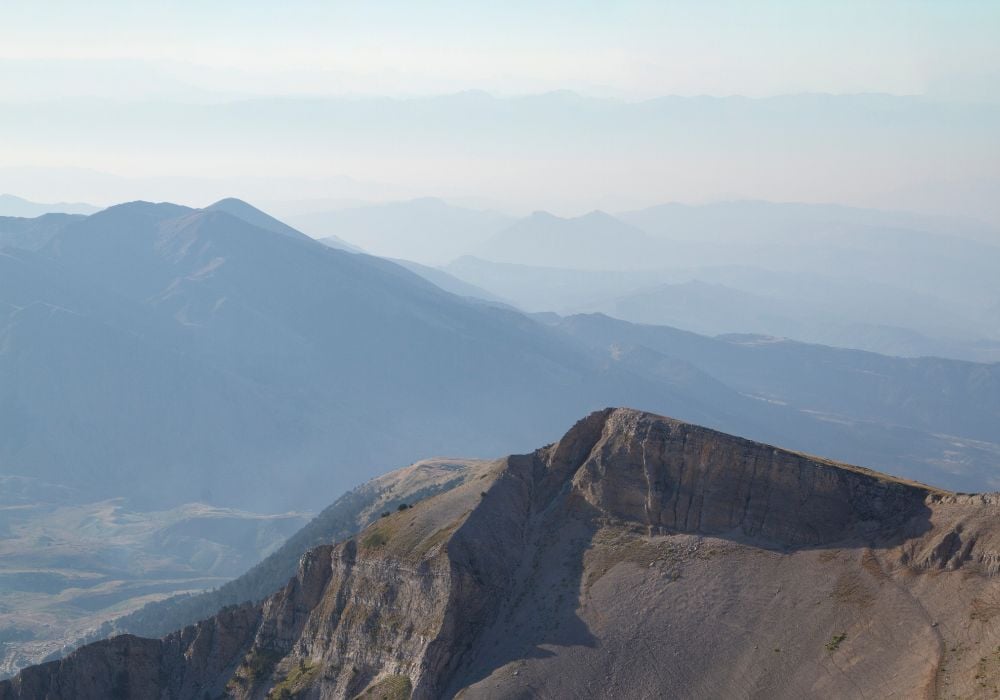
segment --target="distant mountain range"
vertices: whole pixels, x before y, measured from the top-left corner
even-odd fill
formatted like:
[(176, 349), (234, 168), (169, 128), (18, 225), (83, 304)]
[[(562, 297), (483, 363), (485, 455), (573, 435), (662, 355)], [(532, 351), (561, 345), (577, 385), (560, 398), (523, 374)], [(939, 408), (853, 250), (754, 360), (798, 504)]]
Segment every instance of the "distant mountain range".
[(437, 265), (444, 264), (475, 247), (512, 223), (513, 218), (500, 213), (457, 207), (435, 198), (424, 198), (413, 200), (294, 215), (288, 219), (302, 230), (317, 238), (325, 239), (333, 235), (346, 240), (368, 253), (384, 257), (408, 259), (422, 264)]
[[(600, 312), (635, 322), (677, 326), (705, 334), (757, 333), (909, 357), (940, 356), (987, 362), (1000, 361), (1000, 322), (995, 310), (1000, 301), (993, 281), (1000, 272), (1000, 233), (990, 226), (966, 220), (829, 205), (728, 202), (702, 206), (669, 204), (611, 215), (599, 211), (567, 219), (539, 211), (520, 220), (493, 212), (454, 206), (437, 199), (427, 198), (296, 215), (292, 220), (333, 248), (377, 254), (410, 265), (411, 270), (451, 292), (515, 306), (525, 311)], [(0, 245), (40, 246), (61, 224), (57, 214), (30, 221), (0, 217)], [(280, 221), (275, 230), (298, 231)], [(235, 200), (222, 200), (216, 207), (235, 206)]]
[(753, 332), (904, 356), (940, 355), (985, 362), (1000, 361), (1000, 329), (994, 312), (1000, 268), (1000, 247), (983, 241), (1000, 241), (1000, 234), (986, 235), (987, 227), (961, 221), (833, 206), (736, 202), (697, 207), (670, 205), (622, 214), (620, 219), (601, 213), (570, 220), (537, 213), (493, 237), (488, 243), (446, 265), (445, 271), (525, 310), (572, 313), (600, 311), (629, 321), (676, 326), (708, 334)]
[(99, 207), (83, 203), (67, 203), (63, 202), (47, 204), (34, 202), (8, 194), (0, 194), (0, 217), (23, 217), (30, 218), (54, 213), (87, 215), (99, 211)]
[[(138, 203), (111, 208), (82, 220), (72, 220), (38, 252), (8, 248), (0, 259), (4, 310), (0, 372), (4, 377), (3, 423), (18, 429), (3, 432), (0, 457), (7, 473), (25, 472), (102, 493), (125, 491), (157, 504), (204, 498), (235, 505), (322, 502), (326, 496), (368, 476), (382, 464), (407, 462), (415, 439), (429, 455), (447, 448), (475, 454), (501, 451), (503, 443), (521, 442), (548, 422), (566, 420), (573, 408), (625, 390), (650, 395), (635, 378), (604, 370), (584, 352), (518, 314), (458, 299), (392, 263), (333, 250), (308, 239), (261, 228), (218, 208), (193, 210), (173, 205)], [(278, 495), (265, 486), (286, 469), (286, 488)], [(529, 401), (539, 386), (551, 386), (549, 401)], [(497, 393), (505, 400), (492, 406), (479, 406), (483, 396)], [(510, 402), (523, 402), (518, 419), (510, 421)], [(379, 440), (364, 438), (379, 426)]]
[(536, 212), (506, 228), (473, 250), (478, 255), (497, 262), (578, 269), (608, 270), (663, 266), (659, 257), (660, 247), (654, 239), (642, 231), (604, 212), (595, 211), (583, 216), (568, 219), (555, 216), (545, 212)]
[[(571, 302), (580, 288), (612, 299), (616, 286), (657, 280), (658, 270), (564, 270), (463, 260), (494, 275), (480, 288), (469, 285), (458, 263), (448, 271), (330, 248), (240, 200), (224, 200), (203, 209), (133, 201), (92, 214), (0, 219), (0, 459), (0, 477), (12, 483), (42, 482), (73, 497), (63, 505), (71, 516), (21, 512), (2, 521), (22, 555), (34, 541), (39, 550), (15, 572), (52, 588), (36, 609), (48, 610), (71, 598), (84, 606), (43, 635), (38, 627), (13, 629), (2, 664), (9, 670), (47, 654), (148, 600), (218, 580), (219, 560), (246, 561), (272, 546), (275, 532), (265, 514), (320, 509), (347, 489), (387, 469), (427, 455), (461, 454), (484, 457), (527, 449), (562, 431), (577, 415), (609, 405), (630, 404), (737, 434), (884, 470), (962, 492), (1000, 489), (1000, 365), (937, 359), (903, 359), (748, 335), (711, 338), (663, 326), (635, 324), (601, 315), (523, 314), (504, 301), (549, 280)], [(88, 543), (67, 566), (78, 572), (102, 572), (102, 590), (73, 591), (76, 579), (53, 574), (62, 552), (79, 540)], [(196, 542), (180, 532), (196, 513), (233, 513), (251, 511), (228, 519), (213, 536)], [(104, 566), (109, 550), (124, 563), (149, 561), (159, 548), (163, 572), (186, 570), (168, 582), (144, 578), (142, 571)], [(261, 593), (298, 555), (285, 549), (266, 577), (228, 590)], [(85, 516), (115, 543), (104, 547), (66, 525)], [(187, 606), (166, 605), (163, 620), (210, 605), (201, 598)], [(21, 606), (15, 592), (0, 596), (0, 606)], [(743, 270), (738, 273), (762, 286), (768, 278)], [(394, 504), (370, 493), (364, 506)], [(508, 275), (501, 293), (483, 292)], [(99, 503), (120, 498), (110, 516)], [(373, 513), (350, 515), (354, 528)], [(133, 619), (138, 628), (151, 622), (150, 613)], [(336, 527), (316, 531), (346, 533), (338, 514)]]
[[(1000, 225), (996, 201), (999, 105), (890, 94), (798, 94), (763, 97), (667, 96), (638, 101), (595, 97), (564, 91), (501, 98), (481, 91), (393, 99), (355, 95), (232, 99), (231, 95), (212, 103), (151, 99), (65, 98), (56, 112), (43, 100), (5, 101), (5, 131), (18, 134), (19, 153), (74, 153), (81, 163), (128, 163), (140, 147), (149, 164), (188, 163), (195, 169), (209, 162), (228, 177), (124, 177), (64, 168), (0, 168), (0, 191), (23, 193), (69, 191), (75, 200), (125, 201), (138, 198), (200, 203), (232, 193), (255, 202), (328, 199), (383, 201), (440, 193), (453, 197), (499, 199), (499, 207), (523, 212), (547, 206), (560, 213), (596, 208), (616, 212), (666, 200), (699, 202), (722, 198), (815, 200), (819, 197), (876, 207), (922, 208), (953, 216), (969, 216)], [(185, 139), (150, 140), (150, 130), (183, 129)], [(376, 254), (414, 259), (409, 252), (372, 250)], [(270, 167), (247, 169), (246, 153)]]
[[(614, 403), (631, 403), (800, 449), (820, 449), (828, 454), (959, 489), (986, 489), (997, 483), (991, 444), (1000, 441), (994, 418), (995, 366), (947, 363), (940, 396), (981, 416), (947, 421), (941, 398), (927, 397), (929, 414), (912, 413), (912, 361), (880, 358), (891, 383), (879, 414), (867, 414), (867, 385), (845, 382), (822, 361), (807, 378), (828, 395), (832, 421), (813, 400), (792, 392), (769, 404), (786, 362), (783, 344), (763, 343), (755, 375), (773, 377), (746, 390), (725, 366), (710, 366), (669, 344), (613, 338), (619, 353), (499, 305), (451, 295), (391, 261), (329, 249), (242, 202), (227, 200), (199, 211), (171, 204), (127, 203), (84, 218), (7, 220), (1, 231), (19, 227), (19, 245), (8, 245), (0, 256), (0, 376), (4, 377), (0, 416), (11, 429), (0, 434), (2, 473), (31, 475), (80, 488), (95, 496), (128, 496), (145, 505), (173, 505), (193, 500), (268, 510), (322, 506), (327, 498), (391, 464), (407, 463), (416, 454), (495, 454), (538, 442), (581, 410)], [(869, 354), (839, 355), (848, 366), (867, 377)], [(796, 346), (804, 356), (825, 357), (826, 349)], [(282, 491), (266, 488), (280, 475)]]

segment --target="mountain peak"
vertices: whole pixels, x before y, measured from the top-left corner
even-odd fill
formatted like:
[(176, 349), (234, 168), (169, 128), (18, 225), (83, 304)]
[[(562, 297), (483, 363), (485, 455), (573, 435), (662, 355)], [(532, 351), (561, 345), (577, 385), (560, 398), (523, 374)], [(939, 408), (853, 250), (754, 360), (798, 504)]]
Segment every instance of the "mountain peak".
[(92, 216), (99, 217), (126, 215), (136, 215), (151, 218), (165, 219), (183, 215), (196, 210), (189, 207), (168, 202), (153, 202), (142, 200), (135, 200), (106, 208)]
[(219, 209), (238, 208), (258, 210), (245, 201), (235, 197), (225, 197), (206, 207), (206, 209)]
[[(314, 548), (302, 556), (296, 576), (260, 604), (235, 606), (158, 641), (124, 635), (86, 646), (63, 660), (28, 668), (12, 681), (0, 682), (0, 698), (63, 697), (52, 689), (87, 687), (94, 697), (110, 695), (124, 677), (134, 697), (229, 695), (244, 699), (289, 693), (343, 699), (398, 689), (400, 697), (506, 697), (524, 694), (639, 697), (683, 695), (711, 673), (710, 697), (739, 695), (750, 679), (755, 688), (792, 688), (784, 697), (851, 695), (861, 688), (881, 689), (888, 673), (901, 697), (920, 696), (927, 679), (939, 673), (942, 648), (954, 643), (950, 629), (967, 629), (967, 609), (996, 587), (991, 577), (1000, 572), (995, 497), (959, 497), (847, 465), (775, 448), (642, 411), (611, 407), (584, 417), (555, 444), (496, 462), (448, 463), (453, 486), (385, 514), (352, 538)], [(846, 640), (856, 664), (817, 683), (814, 671)], [(655, 664), (634, 664), (636, 638), (670, 657), (677, 672), (663, 675)], [(994, 634), (967, 638), (970, 659), (978, 659), (996, 648)], [(907, 634), (908, 644), (886, 645), (881, 631)], [(742, 659), (738, 673), (725, 673), (731, 658)]]
[(697, 533), (732, 534), (763, 539), (786, 545), (813, 545), (845, 538), (862, 526), (899, 527), (923, 510), (923, 501), (932, 493), (947, 493), (866, 469), (773, 447), (674, 419), (626, 408), (600, 410), (579, 422), (554, 447), (549, 458), (562, 471), (575, 464), (572, 488), (593, 506), (612, 517), (649, 527)]
[(313, 239), (270, 215), (242, 200), (230, 197), (222, 199), (204, 208), (203, 211), (210, 212), (222, 212), (236, 217), (248, 223), (273, 233), (277, 233), (298, 239), (313, 240)]
[(530, 215), (529, 218), (534, 220), (543, 221), (565, 220), (560, 217), (545, 210), (533, 210)]
[(622, 223), (612, 215), (600, 209), (594, 209), (579, 217), (583, 219), (594, 220), (611, 220)]

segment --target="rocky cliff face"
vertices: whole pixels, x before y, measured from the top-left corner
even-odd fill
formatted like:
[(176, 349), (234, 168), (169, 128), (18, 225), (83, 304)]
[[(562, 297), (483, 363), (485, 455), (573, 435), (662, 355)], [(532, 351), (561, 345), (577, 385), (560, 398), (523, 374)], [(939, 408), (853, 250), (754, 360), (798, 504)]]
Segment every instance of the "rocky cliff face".
[(762, 445), (661, 417), (611, 408), (583, 419), (559, 442), (534, 453), (477, 465), (477, 477), (412, 507), (379, 519), (354, 539), (308, 551), (292, 581), (260, 604), (235, 607), (158, 641), (122, 636), (82, 648), (65, 660), (31, 668), (0, 686), (0, 698), (262, 698), (618, 696), (753, 697), (932, 697), (943, 691), (1000, 689), (1000, 585), (994, 577), (1000, 560), (1000, 503), (996, 497), (949, 494), (868, 471)]

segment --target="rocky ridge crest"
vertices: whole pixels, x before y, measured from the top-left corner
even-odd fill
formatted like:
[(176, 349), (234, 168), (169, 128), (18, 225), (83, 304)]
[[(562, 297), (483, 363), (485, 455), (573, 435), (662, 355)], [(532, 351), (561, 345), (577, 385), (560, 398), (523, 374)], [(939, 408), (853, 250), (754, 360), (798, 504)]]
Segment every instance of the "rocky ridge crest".
[[(912, 577), (960, 569), (988, 585), (1000, 562), (1000, 505), (996, 496), (955, 495), (858, 468), (768, 446), (666, 418), (628, 409), (606, 409), (581, 420), (559, 442), (531, 453), (477, 465), (481, 472), (456, 488), (379, 519), (355, 538), (309, 550), (292, 580), (260, 604), (236, 606), (157, 641), (125, 635), (86, 646), (63, 660), (31, 668), (0, 686), (0, 699), (116, 697), (352, 698), (374, 689), (414, 698), (509, 696), (494, 679), (515, 664), (528, 664), (542, 648), (558, 662), (606, 633), (605, 647), (613, 649), (614, 636), (585, 611), (604, 594), (601, 586), (640, 565), (666, 583), (700, 573), (702, 552), (722, 552), (720, 563), (758, 552), (798, 562), (814, 553), (825, 563), (828, 552), (864, 552), (862, 564), (871, 575)], [(636, 679), (606, 682), (605, 691), (678, 690), (666, 680)], [(855, 599), (833, 590), (831, 616)], [(651, 616), (665, 614), (665, 601), (650, 597)]]

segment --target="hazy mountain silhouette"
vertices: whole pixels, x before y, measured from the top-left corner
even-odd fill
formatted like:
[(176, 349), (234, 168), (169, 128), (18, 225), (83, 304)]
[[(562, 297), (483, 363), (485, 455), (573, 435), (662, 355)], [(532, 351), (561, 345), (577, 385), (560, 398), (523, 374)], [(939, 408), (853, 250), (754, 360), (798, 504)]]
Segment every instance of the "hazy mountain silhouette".
[[(487, 455), (533, 439), (548, 426), (566, 422), (576, 410), (628, 394), (712, 417), (694, 396), (656, 399), (659, 392), (633, 376), (600, 366), (588, 353), (519, 314), (460, 299), (381, 259), (338, 252), (315, 242), (261, 229), (220, 210), (195, 210), (168, 204), (134, 203), (111, 208), (66, 227), (40, 254), (17, 253), (1, 259), (19, 275), (5, 273), (0, 371), (4, 376), (3, 431), (0, 453), (6, 473), (24, 471), (98, 492), (137, 496), (156, 502), (190, 500), (210, 491), (222, 503), (321, 502), (385, 464), (407, 462), (417, 443), (425, 455), (449, 448)], [(278, 494), (264, 486), (282, 473), (286, 487)]]
[[(905, 356), (939, 355), (977, 361), (1000, 361), (1000, 335), (988, 309), (995, 304), (995, 279), (1000, 277), (1000, 248), (981, 242), (984, 226), (959, 220), (825, 205), (731, 202), (705, 206), (667, 205), (621, 215), (650, 233), (642, 246), (603, 244), (609, 252), (599, 260), (580, 260), (580, 251), (592, 247), (587, 233), (574, 231), (555, 254), (531, 259), (529, 244), (519, 258), (500, 250), (484, 251), (482, 257), (463, 256), (444, 267), (447, 271), (526, 310), (571, 313), (601, 311), (634, 322), (674, 325), (706, 334), (754, 332)], [(534, 238), (541, 241), (558, 239), (565, 220), (536, 216)]]
[[(799, 407), (802, 411), (828, 415), (831, 420), (863, 420), (930, 433), (958, 435), (1000, 444), (1000, 363), (982, 364), (937, 358), (901, 359), (865, 352), (750, 335), (739, 335), (710, 338), (668, 327), (633, 324), (592, 313), (547, 321), (595, 350), (618, 353), (627, 348), (643, 348), (686, 363), (740, 394), (783, 405)], [(991, 489), (1000, 486), (1000, 473), (986, 468)], [(971, 465), (955, 465), (957, 473)], [(995, 443), (986, 452), (997, 449)], [(988, 467), (989, 457), (982, 465)]]
[(53, 213), (86, 215), (98, 211), (99, 207), (84, 203), (69, 203), (65, 202), (49, 203), (37, 203), (9, 194), (0, 194), (0, 217), (20, 217), (31, 218)]
[(667, 205), (621, 215), (622, 219), (642, 228), (670, 247), (673, 266), (741, 265), (780, 271), (860, 278), (979, 308), (983, 298), (995, 294), (995, 281), (1000, 275), (1000, 246), (980, 242), (984, 226), (953, 219), (825, 205), (732, 202), (701, 206)]
[(441, 269), (420, 264), (412, 261), (400, 259), (391, 259), (394, 263), (398, 264), (425, 279), (443, 290), (458, 296), (472, 298), (508, 306), (511, 304), (484, 289), (468, 283), (456, 277)]
[[(69, 98), (56, 116), (44, 101), (4, 104), (7, 132), (18, 134), (21, 148), (51, 153), (73, 152), (82, 142), (111, 161), (131, 155), (138, 143), (152, 162), (189, 162), (195, 169), (208, 162), (245, 162), (247, 149), (256, 147), (272, 173), (299, 170), (304, 145), (316, 163), (382, 162), (395, 188), (375, 188), (300, 177), (293, 187), (285, 177), (266, 173), (250, 178), (148, 178), (142, 182), (93, 180), (79, 172), (70, 183), (80, 197), (119, 201), (142, 196), (187, 201), (234, 191), (254, 200), (336, 197), (386, 198), (394, 189), (415, 197), (433, 191), (502, 198), (505, 205), (517, 208), (548, 206), (574, 212), (593, 205), (613, 212), (669, 196), (699, 202), (736, 192), (742, 197), (803, 199), (863, 197), (873, 204), (906, 208), (930, 203), (925, 191), (899, 192), (904, 184), (947, 180), (953, 190), (982, 190), (985, 206), (962, 209), (966, 215), (997, 218), (996, 208), (986, 198), (993, 190), (973, 182), (997, 178), (996, 167), (983, 165), (983, 153), (995, 154), (999, 105), (882, 94), (803, 94), (756, 98), (739, 97), (673, 96), (637, 101), (591, 97), (566, 91), (504, 98), (472, 91), (454, 94), (393, 99), (371, 96), (257, 98), (208, 104), (174, 103), (167, 114), (160, 100), (132, 100), (126, 110), (119, 100)], [(27, 185), (21, 171), (8, 178), (0, 171), (0, 191), (48, 191), (58, 174), (38, 172)], [(183, 125), (186, 138), (179, 142), (150, 142), (149, 125), (171, 128)], [(859, 168), (853, 160), (830, 156), (855, 151), (880, 167)], [(408, 251), (386, 251), (393, 256), (415, 259)]]
[(512, 218), (499, 213), (453, 206), (433, 197), (414, 200), (356, 207), (298, 215), (289, 218), (293, 223), (317, 238), (325, 238), (333, 234), (375, 255), (412, 260), (424, 264), (439, 264), (447, 262), (473, 248), (510, 223)]
[(663, 266), (663, 261), (658, 256), (659, 248), (656, 241), (640, 230), (598, 210), (576, 218), (561, 218), (546, 212), (539, 211), (501, 231), (473, 250), (478, 256), (498, 262), (589, 269), (618, 269)]
[[(315, 507), (380, 469), (444, 451), (486, 456), (527, 447), (595, 406), (629, 403), (800, 449), (812, 449), (956, 488), (984, 488), (993, 483), (991, 413), (984, 413), (973, 444), (940, 436), (943, 425), (906, 419), (911, 396), (889, 391), (880, 413), (867, 413), (865, 385), (831, 381), (822, 385), (839, 417), (815, 414), (809, 401), (784, 405), (754, 398), (719, 367), (706, 367), (650, 342), (610, 349), (503, 308), (451, 295), (392, 262), (332, 249), (308, 238), (261, 228), (216, 207), (202, 209), (138, 202), (114, 207), (64, 226), (39, 252), (10, 249), (0, 258), (0, 419), (11, 428), (0, 433), (0, 463), (5, 474), (31, 474), (97, 495), (129, 495), (142, 504), (171, 504), (197, 499), (210, 492), (217, 503), (273, 509)], [(969, 365), (937, 386), (957, 405), (989, 407), (996, 390), (991, 367)], [(781, 354), (748, 372), (783, 371)], [(929, 416), (945, 416), (944, 402), (925, 396)], [(868, 366), (847, 361), (847, 375), (867, 376)], [(906, 362), (879, 358), (889, 369)]]
[(262, 229), (294, 238), (303, 239), (308, 239), (309, 237), (279, 220), (250, 205), (243, 201), (235, 198), (225, 198), (205, 208), (204, 211), (221, 211), (232, 215)]
[(0, 249), (11, 247), (26, 250), (37, 250), (45, 246), (49, 241), (53, 237), (67, 226), (83, 218), (83, 215), (76, 215), (53, 213), (39, 216), (35, 218), (0, 217)]

